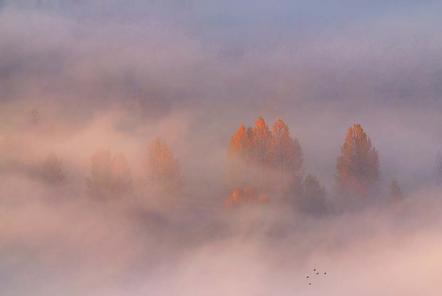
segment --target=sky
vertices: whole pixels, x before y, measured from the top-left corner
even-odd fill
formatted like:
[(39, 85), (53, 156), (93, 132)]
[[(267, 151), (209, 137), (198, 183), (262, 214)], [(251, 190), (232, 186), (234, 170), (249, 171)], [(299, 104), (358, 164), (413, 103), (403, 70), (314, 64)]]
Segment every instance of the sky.
[[(326, 291), (331, 295), (437, 295), (442, 288), (436, 279), (440, 273), (440, 186), (435, 182), (438, 154), (442, 149), (441, 117), (442, 47), (440, 1), (260, 0), (162, 0), (4, 0), (0, 2), (0, 288), (6, 296), (45, 295), (135, 296), (142, 295), (321, 295)], [(336, 162), (347, 128), (354, 123), (361, 123), (379, 153), (382, 187), (396, 179), (408, 198), (397, 207), (371, 208), (319, 218), (280, 208), (254, 208), (226, 212), (222, 205), (229, 188), (227, 179), (229, 139), (241, 124), (251, 126), (260, 115), (270, 124), (282, 117), (302, 147), (305, 172), (314, 174), (325, 187), (329, 200), (335, 196)], [(158, 136), (165, 140), (180, 163), (186, 186), (177, 209), (162, 204), (169, 196), (145, 188), (143, 158), (148, 143)], [(104, 202), (91, 199), (87, 186), (92, 156), (100, 148), (125, 155), (131, 168), (134, 191), (118, 201)], [(49, 154), (61, 158), (67, 181), (55, 187), (45, 181), (40, 166)], [(308, 287), (304, 277), (314, 268), (327, 271), (328, 276)]]
[[(151, 116), (183, 110), (198, 113), (214, 133), (223, 133), (224, 139), (242, 122), (251, 122), (260, 114), (272, 121), (279, 117), (285, 119), (309, 151), (316, 150), (315, 155), (306, 155), (319, 175), (322, 169), (314, 161), (338, 146), (346, 128), (354, 122), (360, 122), (379, 139), (380, 144), (389, 143), (380, 149), (392, 163), (393, 174), (398, 174), (403, 170), (393, 167), (399, 163), (393, 142), (401, 146), (410, 166), (407, 171), (415, 170), (414, 154), (428, 155), (423, 166), (430, 166), (441, 145), (437, 139), (441, 137), (437, 127), (439, 121), (442, 41), (438, 33), (439, 22), (437, 1), (271, 1), (165, 1), (4, 1), (2, 12), (2, 41), (1, 81), (4, 101), (36, 100), (42, 96), (53, 105), (68, 106), (71, 120), (91, 118), (95, 112), (117, 104), (142, 117), (147, 113)], [(334, 168), (334, 157), (327, 156), (319, 162), (327, 163), (328, 177)], [(410, 135), (416, 136), (415, 146), (409, 147), (404, 143)], [(315, 142), (316, 137), (327, 139), (323, 151)], [(416, 174), (405, 176), (409, 182), (416, 178)], [(220, 136), (219, 145), (226, 142)]]

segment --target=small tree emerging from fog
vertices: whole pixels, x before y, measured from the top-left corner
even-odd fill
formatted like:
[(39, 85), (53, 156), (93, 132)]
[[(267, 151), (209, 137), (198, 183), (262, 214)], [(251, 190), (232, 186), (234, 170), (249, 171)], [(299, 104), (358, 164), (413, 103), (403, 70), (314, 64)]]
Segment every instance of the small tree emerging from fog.
[(127, 160), (123, 154), (113, 155), (107, 150), (100, 150), (93, 155), (91, 159), (91, 171), (90, 175), (87, 179), (88, 187), (93, 195), (103, 198), (109, 198), (124, 194), (130, 190), (131, 182), (131, 175)]
[(299, 206), (301, 210), (311, 214), (323, 214), (327, 211), (326, 196), (325, 188), (321, 185), (316, 177), (312, 175), (307, 175), (304, 179), (302, 185), (302, 189), (303, 189), (302, 193), (298, 199), (299, 203)]
[(162, 190), (173, 192), (175, 192), (180, 189), (182, 185), (182, 181), (180, 169), (178, 161), (173, 155), (167, 144), (159, 138), (155, 138), (149, 146), (148, 151), (147, 163), (149, 179), (154, 186)]
[(341, 148), (341, 153), (337, 160), (337, 184), (339, 192), (344, 195), (367, 196), (372, 188), (373, 189), (379, 178), (379, 167), (378, 154), (376, 150), (372, 145), (371, 141), (360, 124), (355, 124), (348, 129), (344, 143)]
[(403, 194), (401, 189), (397, 181), (398, 180), (393, 180), (390, 185), (390, 189), (389, 196), (391, 201), (393, 202), (397, 202), (403, 199)]
[(62, 163), (60, 159), (54, 154), (49, 154), (46, 158), (41, 165), (40, 170), (40, 174), (43, 179), (48, 183), (53, 184), (58, 184), (62, 183), (65, 179), (65, 174), (64, 172)]

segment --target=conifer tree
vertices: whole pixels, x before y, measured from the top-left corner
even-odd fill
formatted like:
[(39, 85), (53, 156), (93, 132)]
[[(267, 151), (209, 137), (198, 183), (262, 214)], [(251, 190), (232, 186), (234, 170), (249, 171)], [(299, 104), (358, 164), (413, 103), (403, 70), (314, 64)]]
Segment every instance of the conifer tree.
[(245, 126), (242, 123), (240, 127), (236, 132), (236, 133), (232, 136), (230, 144), (229, 151), (232, 156), (236, 156), (236, 155), (246, 160), (249, 156), (249, 151), (251, 142), (250, 131), (249, 132)]
[(153, 185), (162, 190), (169, 191), (176, 191), (181, 187), (182, 183), (180, 168), (178, 161), (174, 157), (168, 145), (160, 138), (156, 138), (150, 145), (148, 151), (148, 156), (147, 163), (149, 175), (150, 180)]
[(252, 145), (251, 144), (253, 159), (255, 159), (256, 163), (264, 165), (268, 164), (270, 160), (269, 157), (270, 157), (269, 153), (271, 140), (272, 136), (270, 131), (265, 121), (261, 116), (256, 121), (253, 129), (252, 140), (251, 139)]
[(345, 139), (345, 141), (341, 148), (341, 153), (337, 160), (337, 184), (339, 192), (346, 195), (367, 196), (369, 193), (375, 186), (379, 178), (379, 167), (378, 154), (376, 150), (372, 145), (371, 141), (360, 124), (355, 124), (348, 129)]
[(279, 119), (274, 123), (272, 130), (271, 152), (270, 153), (273, 167), (277, 168), (284, 171), (289, 171), (295, 175), (299, 175), (302, 165), (303, 158), (302, 157), (302, 152), (298, 141), (290, 136), (289, 129), (283, 120)]
[(304, 179), (302, 186), (303, 191), (299, 198), (296, 199), (299, 201), (299, 206), (301, 210), (311, 214), (323, 214), (327, 211), (326, 196), (325, 188), (321, 185), (316, 177), (312, 175), (307, 175)]
[(48, 183), (53, 184), (60, 184), (64, 181), (66, 176), (65, 175), (62, 163), (60, 159), (54, 154), (49, 154), (46, 158), (41, 165), (40, 170), (40, 174), (43, 179), (44, 180)]
[(271, 131), (262, 117), (258, 117), (253, 128), (242, 125), (240, 127), (231, 138), (229, 149), (231, 160), (230, 175), (235, 187), (240, 186), (249, 186), (260, 192), (276, 192), (285, 194), (289, 193), (292, 194), (302, 192), (301, 185), (303, 176), (302, 169), (302, 163), (303, 161), (301, 148), (297, 140), (291, 137), (288, 127), (283, 120), (279, 119), (274, 124)]
[(397, 180), (394, 179), (391, 183), (390, 185), (390, 189), (389, 196), (391, 201), (393, 202), (397, 202), (401, 200), (402, 200), (403, 196), (402, 190), (401, 189), (397, 181)]

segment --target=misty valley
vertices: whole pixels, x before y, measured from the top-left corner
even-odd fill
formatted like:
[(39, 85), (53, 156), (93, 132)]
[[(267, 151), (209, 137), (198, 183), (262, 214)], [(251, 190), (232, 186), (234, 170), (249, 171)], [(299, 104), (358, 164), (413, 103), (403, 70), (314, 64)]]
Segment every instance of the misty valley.
[(0, 296), (286, 296), (290, 295), (373, 296), (439, 296), (442, 291), (442, 142), (441, 125), (442, 38), (439, 32), (441, 4), (436, 1), (339, 1), (187, 0), (142, 1), (0, 0)]

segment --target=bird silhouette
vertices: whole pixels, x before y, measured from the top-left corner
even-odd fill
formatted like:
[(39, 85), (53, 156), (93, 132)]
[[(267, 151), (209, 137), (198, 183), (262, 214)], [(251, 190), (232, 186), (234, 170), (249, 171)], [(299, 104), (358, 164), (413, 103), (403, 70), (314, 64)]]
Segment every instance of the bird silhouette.
[[(318, 275), (323, 274), (325, 277), (327, 274), (327, 272), (320, 272), (319, 269), (315, 268), (314, 267), (312, 275), (320, 276)], [(310, 287), (312, 285), (311, 276), (311, 275), (306, 275), (306, 279), (308, 280), (307, 282)]]

